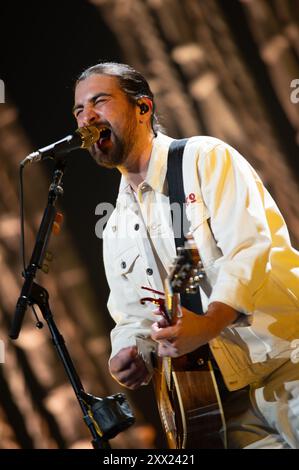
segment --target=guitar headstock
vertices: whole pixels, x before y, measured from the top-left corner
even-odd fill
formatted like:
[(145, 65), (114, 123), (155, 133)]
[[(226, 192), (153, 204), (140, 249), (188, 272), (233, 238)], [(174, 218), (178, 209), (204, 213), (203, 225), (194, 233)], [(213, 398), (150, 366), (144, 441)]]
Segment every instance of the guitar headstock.
[(178, 313), (179, 299), (179, 294), (184, 292), (192, 294), (198, 293), (198, 287), (205, 276), (205, 272), (197, 248), (193, 239), (191, 236), (187, 236), (187, 240), (184, 246), (177, 249), (178, 254), (170, 268), (170, 273), (164, 281), (164, 292), (160, 292), (148, 287), (142, 286), (142, 288), (163, 296), (164, 293), (165, 297), (166, 298), (159, 298), (143, 297), (140, 301), (143, 305), (147, 300), (158, 306), (161, 314), (171, 325)]
[(168, 283), (174, 293), (180, 293), (184, 292), (191, 293), (196, 293), (201, 282), (205, 275), (204, 269), (197, 249), (192, 241), (190, 239), (186, 242), (184, 247), (179, 247), (177, 251), (178, 255), (174, 260), (168, 280)]

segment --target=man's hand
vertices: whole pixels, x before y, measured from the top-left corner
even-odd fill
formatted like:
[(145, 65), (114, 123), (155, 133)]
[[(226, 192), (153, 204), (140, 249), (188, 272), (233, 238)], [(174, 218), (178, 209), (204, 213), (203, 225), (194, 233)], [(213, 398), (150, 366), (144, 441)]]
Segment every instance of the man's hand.
[(182, 316), (177, 318), (176, 322), (170, 327), (164, 319), (152, 325), (152, 339), (159, 343), (158, 350), (158, 356), (178, 357), (193, 351), (217, 336), (225, 327), (230, 325), (237, 318), (238, 312), (232, 308), (220, 302), (213, 302), (209, 307), (208, 312), (204, 315), (198, 315), (181, 306)]
[(117, 382), (126, 387), (133, 390), (141, 386), (144, 381), (149, 378), (149, 373), (143, 360), (138, 353), (136, 346), (132, 346), (121, 349), (110, 361), (109, 366), (111, 374)]

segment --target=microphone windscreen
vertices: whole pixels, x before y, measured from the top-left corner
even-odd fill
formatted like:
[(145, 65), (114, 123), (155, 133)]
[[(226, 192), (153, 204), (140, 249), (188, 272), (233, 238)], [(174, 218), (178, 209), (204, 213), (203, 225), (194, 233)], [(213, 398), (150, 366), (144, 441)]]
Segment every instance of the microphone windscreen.
[(92, 126), (86, 126), (78, 128), (76, 131), (81, 136), (82, 142), (81, 148), (88, 148), (90, 147), (98, 141), (100, 137), (100, 132), (98, 128), (94, 126), (90, 125)]

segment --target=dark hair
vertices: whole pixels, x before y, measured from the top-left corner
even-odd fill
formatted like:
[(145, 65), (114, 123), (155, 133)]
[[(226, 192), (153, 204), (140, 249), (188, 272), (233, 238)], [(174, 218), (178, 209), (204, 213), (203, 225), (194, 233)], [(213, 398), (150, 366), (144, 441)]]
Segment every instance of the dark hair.
[(155, 107), (154, 96), (147, 81), (140, 73), (130, 66), (126, 64), (111, 62), (103, 62), (88, 68), (81, 73), (77, 80), (75, 86), (79, 82), (84, 80), (94, 74), (107, 75), (116, 77), (118, 79), (119, 85), (122, 90), (127, 96), (130, 101), (136, 104), (137, 100), (143, 97), (149, 98), (153, 104), (153, 108), (151, 118), (151, 125), (154, 133), (156, 136), (158, 131), (162, 130), (155, 112)]

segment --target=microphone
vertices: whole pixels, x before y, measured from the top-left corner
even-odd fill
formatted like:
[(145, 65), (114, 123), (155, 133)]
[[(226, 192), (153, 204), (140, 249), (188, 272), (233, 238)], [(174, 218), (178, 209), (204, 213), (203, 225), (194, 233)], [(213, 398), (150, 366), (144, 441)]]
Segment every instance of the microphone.
[(62, 156), (76, 149), (81, 148), (88, 148), (97, 142), (100, 137), (100, 132), (98, 128), (94, 126), (86, 126), (77, 129), (73, 134), (66, 137), (54, 143), (40, 149), (28, 155), (25, 159), (21, 161), (20, 166), (24, 167), (26, 164), (31, 163), (38, 162), (44, 159), (50, 158), (54, 159)]

